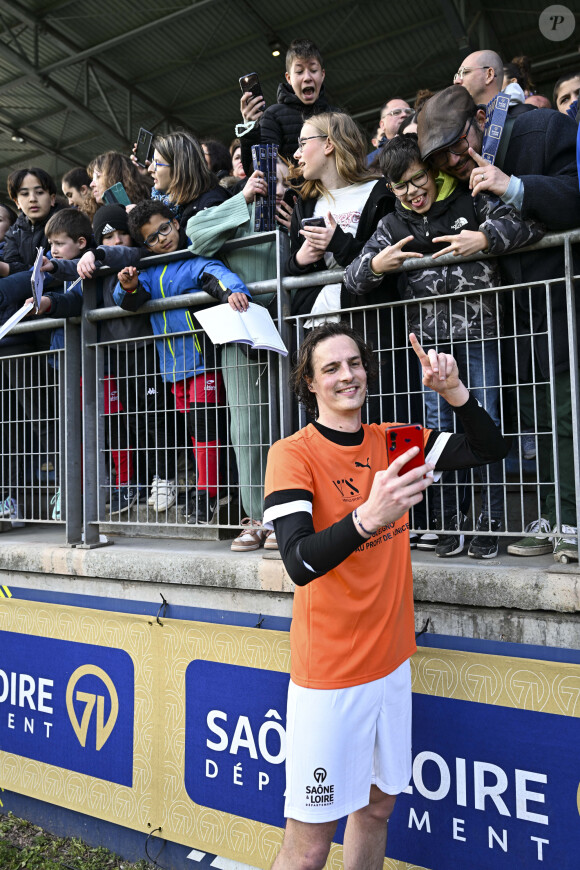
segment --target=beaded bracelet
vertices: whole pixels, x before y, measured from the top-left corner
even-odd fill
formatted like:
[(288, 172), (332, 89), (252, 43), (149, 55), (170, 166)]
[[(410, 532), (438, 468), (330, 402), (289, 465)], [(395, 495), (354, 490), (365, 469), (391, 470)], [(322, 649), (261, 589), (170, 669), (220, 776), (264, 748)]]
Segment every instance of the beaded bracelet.
[(362, 523), (358, 515), (356, 507), (353, 512), (353, 516), (355, 521), (363, 532), (370, 537), (374, 534), (374, 533), (367, 530)]

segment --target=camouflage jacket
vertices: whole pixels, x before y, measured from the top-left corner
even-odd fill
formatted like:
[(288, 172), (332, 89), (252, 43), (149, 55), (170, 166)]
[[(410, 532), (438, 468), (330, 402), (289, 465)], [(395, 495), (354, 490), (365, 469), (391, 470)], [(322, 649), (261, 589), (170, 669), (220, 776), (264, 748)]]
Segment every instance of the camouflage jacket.
[[(432, 239), (444, 235), (456, 234), (465, 229), (483, 231), (488, 241), (488, 252), (495, 254), (534, 243), (544, 235), (544, 228), (536, 222), (522, 220), (517, 212), (494, 197), (483, 194), (473, 198), (465, 188), (457, 187), (448, 196), (437, 201), (425, 216), (406, 208), (398, 201), (394, 212), (381, 220), (375, 233), (367, 243), (358, 258), (347, 268), (344, 281), (347, 289), (358, 295), (369, 293), (383, 280), (384, 275), (375, 275), (370, 265), (375, 254), (411, 234), (414, 238), (409, 248), (428, 256), (443, 248), (445, 244), (434, 244)], [(406, 299), (426, 299), (417, 305), (409, 305), (407, 312), (408, 330), (416, 332), (422, 342), (434, 344), (456, 339), (494, 337), (498, 335), (500, 311), (495, 293), (485, 291), (500, 286), (499, 270), (495, 258), (424, 268), (401, 273), (399, 280), (399, 294)], [(440, 295), (463, 294), (472, 291), (472, 295), (454, 299), (437, 300)]]

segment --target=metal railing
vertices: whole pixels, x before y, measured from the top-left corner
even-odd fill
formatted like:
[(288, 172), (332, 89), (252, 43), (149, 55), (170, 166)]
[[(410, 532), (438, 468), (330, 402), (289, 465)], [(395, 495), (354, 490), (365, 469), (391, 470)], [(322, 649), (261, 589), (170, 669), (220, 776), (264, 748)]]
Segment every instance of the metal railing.
[[(278, 269), (272, 280), (248, 285), (255, 298), (276, 294), (271, 309), (290, 355), (245, 351), (238, 345), (226, 345), (216, 351), (200, 328), (156, 337), (150, 335), (105, 342), (99, 340), (99, 324), (133, 316), (119, 308), (97, 308), (97, 280), (83, 282), (83, 318), (66, 320), (40, 319), (17, 326), (12, 333), (25, 341), (27, 333), (64, 328), (63, 350), (32, 349), (28, 353), (0, 358), (4, 388), (1, 450), (3, 459), (0, 495), (6, 522), (65, 522), (68, 543), (88, 547), (100, 544), (103, 532), (215, 538), (217, 529), (239, 529), (243, 516), (260, 520), (265, 463), (269, 444), (307, 422), (287, 388), (292, 351), (299, 345), (311, 315), (289, 316), (292, 290), (341, 281), (341, 270), (283, 278), (288, 239), (278, 231), (229, 242), (222, 253), (265, 242), (276, 246)], [(371, 341), (379, 366), (379, 380), (371, 385), (365, 416), (368, 421), (397, 420), (444, 428), (455, 426), (435, 400), (426, 405), (417, 362), (407, 343), (410, 327), (437, 345), (446, 344), (459, 359), (461, 376), (513, 440), (507, 461), (459, 475), (448, 475), (430, 490), (424, 505), (413, 513), (412, 526), (423, 531), (448, 527), (451, 517), (466, 514), (465, 529), (473, 529), (480, 515), (501, 518), (500, 535), (520, 536), (527, 524), (541, 516), (547, 501), (553, 506), (555, 525), (578, 525), (580, 498), (575, 490), (574, 523), (563, 513), (562, 498), (569, 498), (569, 481), (578, 479), (580, 463), (577, 344), (571, 245), (580, 241), (580, 231), (550, 235), (528, 250), (560, 248), (565, 265), (563, 278), (413, 301), (405, 300), (338, 311), (335, 316), (348, 320)], [(563, 336), (554, 334), (550, 316), (554, 295), (564, 293), (569, 340), (568, 396), (571, 439), (563, 432), (559, 404), (566, 389), (561, 372), (555, 372), (554, 353)], [(215, 301), (203, 292), (148, 302), (139, 313), (199, 308)], [(548, 316), (543, 330), (522, 332), (521, 323), (532, 319), (538, 295), (546, 296)], [(181, 364), (197, 341), (206, 369), (182, 387), (192, 368)], [(462, 262), (449, 256), (407, 262), (403, 271)], [(532, 349), (530, 370), (522, 371), (517, 351), (526, 340)], [(543, 342), (551, 362), (546, 372), (539, 369), (534, 351)], [(188, 254), (150, 258), (150, 264), (182, 259)], [(448, 332), (446, 324), (469, 322), (468, 338), (459, 327)]]

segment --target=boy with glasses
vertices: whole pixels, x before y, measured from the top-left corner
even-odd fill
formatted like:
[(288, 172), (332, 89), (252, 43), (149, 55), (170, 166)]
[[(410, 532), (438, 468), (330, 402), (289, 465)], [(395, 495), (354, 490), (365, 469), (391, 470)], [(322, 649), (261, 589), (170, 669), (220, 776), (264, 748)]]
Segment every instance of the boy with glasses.
[[(394, 212), (382, 219), (375, 233), (346, 271), (345, 284), (353, 293), (364, 295), (379, 285), (387, 272), (397, 271), (408, 258), (449, 254), (465, 256), (484, 251), (494, 254), (538, 240), (544, 234), (539, 224), (524, 222), (508, 207), (487, 196), (473, 197), (451, 177), (434, 169), (422, 161), (416, 136), (409, 134), (397, 137), (385, 145), (380, 161), (382, 170), (397, 200)], [(400, 286), (402, 298), (426, 300), (408, 307), (407, 331), (416, 333), (420, 342), (428, 347), (451, 347), (461, 374), (478, 400), (498, 426), (500, 422), (499, 365), (499, 313), (495, 295), (483, 292), (500, 284), (495, 260), (477, 261), (437, 266), (402, 273)], [(493, 533), (472, 538), (468, 555), (474, 558), (494, 558), (498, 552), (498, 533), (504, 530), (504, 505), (501, 463), (492, 463), (486, 479), (476, 531)], [(442, 557), (458, 555), (464, 548), (463, 530), (468, 502), (465, 491), (466, 475), (460, 472), (460, 499), (447, 485), (432, 502), (433, 524), (450, 532), (440, 536), (435, 548), (436, 555)], [(426, 426), (446, 428), (454, 425), (446, 406), (430, 391), (425, 392)], [(471, 294), (454, 300), (437, 301), (437, 296), (478, 290), (480, 295)], [(413, 251), (402, 251), (407, 244), (412, 245)]]
[[(165, 443), (174, 440), (170, 416), (166, 426), (157, 426), (158, 415), (162, 415), (167, 404), (164, 386), (157, 372), (155, 348), (151, 340), (152, 332), (148, 314), (131, 317), (101, 321), (98, 328), (99, 342), (108, 344), (104, 350), (104, 395), (105, 437), (110, 455), (112, 478), (107, 497), (111, 516), (115, 517), (128, 511), (145, 493), (150, 483), (153, 498), (148, 501), (156, 512), (165, 511), (175, 503), (174, 468), (173, 453), (165, 451)], [(74, 281), (78, 276), (86, 280), (97, 275), (97, 308), (115, 306), (113, 292), (117, 283), (116, 272), (123, 267), (140, 263), (142, 251), (129, 234), (127, 214), (124, 207), (114, 204), (100, 207), (94, 216), (92, 226), (96, 248), (88, 250), (78, 259), (54, 259), (43, 268), (58, 279)], [(69, 293), (48, 293), (40, 309), (52, 317), (72, 317), (81, 315), (83, 300), (81, 286)], [(101, 278), (98, 271), (106, 266), (113, 272)]]
[[(150, 316), (153, 333), (159, 337), (156, 342), (161, 376), (166, 384), (170, 384), (177, 410), (187, 415), (187, 429), (192, 441), (197, 471), (197, 493), (185, 510), (186, 521), (191, 524), (209, 524), (214, 520), (218, 506), (219, 452), (225, 420), (225, 395), (221, 372), (217, 370), (213, 343), (204, 340), (203, 332), (196, 326), (188, 308), (153, 312)], [(115, 302), (127, 310), (136, 312), (146, 301), (203, 290), (221, 302), (228, 302), (235, 310), (246, 311), (251, 296), (244, 283), (219, 261), (195, 256), (147, 267), (139, 271), (133, 266), (120, 270), (114, 296)], [(158, 200), (147, 200), (138, 204), (129, 214), (129, 229), (132, 237), (143, 242), (150, 254), (169, 254), (187, 246), (185, 234), (169, 208)]]

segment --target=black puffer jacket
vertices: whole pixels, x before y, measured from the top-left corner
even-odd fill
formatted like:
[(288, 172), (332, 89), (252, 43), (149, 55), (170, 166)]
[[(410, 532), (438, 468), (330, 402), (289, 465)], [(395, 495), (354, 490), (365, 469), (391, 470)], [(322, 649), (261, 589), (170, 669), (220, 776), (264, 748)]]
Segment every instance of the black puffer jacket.
[(191, 202), (184, 207), (180, 220), (181, 229), (185, 229), (187, 222), (192, 216), (205, 209), (213, 207), (221, 204), (232, 196), (231, 191), (220, 185), (216, 176), (215, 183), (207, 191)]
[[(345, 285), (359, 296), (373, 290), (382, 279), (372, 271), (371, 262), (380, 251), (408, 236), (414, 236), (407, 249), (429, 256), (446, 247), (446, 243), (433, 243), (434, 238), (457, 234), (464, 230), (483, 232), (487, 239), (487, 250), (493, 254), (537, 242), (543, 235), (543, 227), (534, 221), (523, 221), (515, 211), (492, 196), (482, 194), (473, 198), (468, 190), (460, 186), (453, 188), (448, 176), (439, 175), (439, 179), (446, 179), (442, 191), (443, 198), (434, 203), (427, 214), (417, 214), (398, 201), (395, 212), (380, 222), (376, 232), (365, 246), (361, 254), (347, 269), (345, 275)], [(421, 341), (429, 344), (497, 336), (497, 308), (495, 295), (461, 297), (450, 304), (434, 302), (437, 296), (478, 290), (482, 292), (500, 284), (497, 260), (487, 259), (436, 266), (404, 272), (399, 277), (400, 294), (407, 299), (426, 299), (418, 305), (409, 306), (407, 314), (410, 331), (417, 333)]]
[(287, 82), (279, 84), (277, 95), (277, 103), (268, 107), (254, 128), (241, 137), (241, 153), (244, 169), (247, 175), (251, 175), (253, 171), (251, 145), (271, 143), (278, 145), (280, 155), (291, 161), (298, 146), (298, 140), (302, 126), (311, 116), (325, 112), (338, 110), (329, 105), (324, 94), (323, 84), (318, 98), (312, 105), (304, 105)]
[[(140, 247), (128, 247), (121, 245), (107, 246), (101, 245), (94, 250), (97, 268), (96, 275), (98, 279), (97, 307), (115, 307), (116, 303), (112, 295), (117, 284), (117, 273), (127, 266), (139, 266), (141, 259), (150, 255), (146, 248)], [(120, 342), (153, 334), (148, 313), (129, 318), (103, 320), (99, 325), (99, 340)], [(82, 308), (82, 293), (48, 293), (52, 305), (49, 317), (70, 317), (80, 315)], [(77, 271), (78, 259), (73, 260), (54, 260), (55, 266), (53, 276), (56, 281), (74, 281), (78, 276)], [(99, 277), (99, 270), (103, 267), (108, 267), (114, 270), (112, 274)], [(132, 344), (128, 347), (121, 346), (121, 351), (136, 347)]]
[[(523, 114), (516, 118), (501, 169), (508, 175), (514, 175), (522, 180), (524, 193), (521, 214), (523, 218), (542, 221), (548, 231), (562, 231), (580, 227), (580, 196), (576, 158), (577, 127), (572, 120), (558, 111), (543, 109)], [(554, 337), (552, 369), (548, 339), (549, 324), (546, 293), (539, 287), (534, 287), (531, 320), (528, 288), (517, 290), (515, 300), (517, 329), (520, 334), (517, 343), (519, 369), (511, 368), (515, 364), (506, 356), (503, 361), (512, 371), (527, 372), (534, 352), (543, 378), (549, 377), (551, 371), (560, 372), (567, 370), (570, 365), (565, 288), (560, 284), (554, 284), (551, 293), (551, 332)], [(502, 257), (499, 263), (502, 280), (506, 285), (561, 278), (565, 273), (562, 247)], [(574, 275), (580, 273), (580, 251), (578, 244), (572, 248)], [(580, 322), (580, 293), (575, 289), (576, 315)], [(533, 332), (537, 335), (533, 343), (521, 334)]]
[[(340, 266), (346, 267), (359, 255), (365, 244), (375, 231), (381, 218), (393, 211), (395, 204), (395, 198), (388, 188), (385, 179), (379, 179), (373, 187), (362, 212), (356, 235), (345, 232), (337, 225), (328, 248)], [(300, 233), (302, 219), (313, 215), (317, 200), (313, 198), (305, 200), (298, 198), (293, 211), (290, 232), (290, 256), (286, 265), (287, 274), (298, 276), (327, 269), (324, 258), (303, 268), (296, 261), (296, 255), (305, 240)], [(319, 285), (294, 291), (292, 299), (291, 314), (303, 314), (311, 311), (315, 300), (321, 289)], [(387, 277), (368, 304), (396, 298), (396, 281)], [(347, 308), (361, 304), (359, 299), (347, 291), (343, 285), (341, 292), (341, 308)]]
[(28, 270), (33, 266), (36, 256), (37, 247), (42, 246), (46, 253), (50, 247), (45, 236), (45, 226), (52, 215), (63, 207), (57, 203), (51, 209), (49, 213), (43, 221), (33, 224), (29, 220), (24, 214), (20, 214), (16, 221), (7, 232), (5, 238), (5, 245), (3, 253), (3, 261), (9, 265), (11, 274)]

